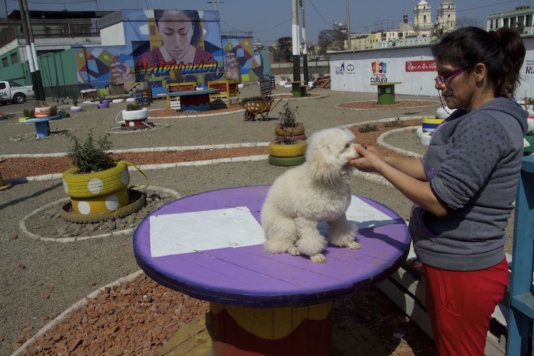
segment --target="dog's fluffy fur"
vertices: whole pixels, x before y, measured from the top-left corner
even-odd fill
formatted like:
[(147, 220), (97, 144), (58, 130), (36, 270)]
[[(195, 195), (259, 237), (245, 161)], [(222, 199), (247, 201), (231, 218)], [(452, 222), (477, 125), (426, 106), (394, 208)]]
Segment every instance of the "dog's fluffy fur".
[[(358, 156), (354, 146), (355, 137), (349, 129), (331, 128), (314, 133), (310, 138), (306, 152), (306, 162), (287, 171), (276, 179), (268, 193), (261, 212), (261, 219), (265, 237), (264, 249), (272, 253), (281, 253), (288, 252), (293, 255), (308, 255), (314, 263), (323, 263), (327, 260), (322, 253), (328, 242), (336, 246), (356, 249), (360, 248), (360, 244), (355, 241), (357, 230), (346, 218), (345, 214), (351, 199), (350, 181), (351, 177), (351, 168), (347, 165), (348, 161)], [(329, 227), (328, 240), (320, 234), (317, 226), (320, 221), (326, 221)]]

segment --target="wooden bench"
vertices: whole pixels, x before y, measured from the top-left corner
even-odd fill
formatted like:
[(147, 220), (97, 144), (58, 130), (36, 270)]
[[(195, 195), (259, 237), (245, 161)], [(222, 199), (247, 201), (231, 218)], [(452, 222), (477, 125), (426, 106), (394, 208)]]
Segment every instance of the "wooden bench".
[[(407, 261), (401, 265), (399, 269), (393, 273), (385, 280), (377, 284), (378, 288), (402, 310), (430, 337), (432, 337), (432, 333), (430, 321), (425, 308), (425, 285), (424, 276), (422, 270), (414, 265), (416, 258), (413, 249), (410, 249)], [(504, 300), (495, 308), (490, 325), (490, 329), (487, 335), (485, 351), (485, 356), (504, 356), (506, 353), (506, 335), (508, 307), (508, 295), (505, 295)], [(507, 260), (511, 261), (511, 256), (507, 254)]]
[(196, 82), (184, 82), (182, 83), (171, 83), (167, 84), (167, 94), (166, 96), (168, 109), (175, 110), (179, 111), (181, 109), (180, 102), (180, 97), (176, 96), (169, 95), (169, 94), (186, 91), (194, 91), (196, 88)]
[(212, 81), (208, 82), (208, 89), (217, 89), (220, 91), (218, 93), (210, 95), (210, 101), (213, 107), (216, 108), (220, 107), (227, 108), (231, 105), (237, 104), (239, 100), (239, 93), (238, 84), (235, 80), (227, 79), (222, 80)]
[(170, 93), (167, 94), (169, 98), (177, 98), (180, 103), (180, 111), (185, 112), (191, 112), (206, 111), (211, 110), (210, 95), (218, 93), (218, 89), (203, 89), (205, 90), (182, 91)]

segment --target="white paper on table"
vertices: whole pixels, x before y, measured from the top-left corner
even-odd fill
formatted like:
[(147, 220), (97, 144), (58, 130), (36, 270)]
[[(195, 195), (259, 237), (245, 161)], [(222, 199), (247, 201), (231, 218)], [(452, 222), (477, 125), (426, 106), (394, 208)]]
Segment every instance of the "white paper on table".
[(364, 228), (375, 227), (383, 225), (390, 224), (393, 220), (393, 219), (381, 211), (365, 202), (356, 196), (352, 195), (351, 202), (347, 210), (346, 214), (347, 220), (356, 222), (358, 228)]
[(263, 244), (264, 240), (263, 230), (247, 207), (230, 208), (196, 212), (159, 215), (150, 216), (150, 245), (152, 257), (157, 257), (230, 247), (238, 247)]

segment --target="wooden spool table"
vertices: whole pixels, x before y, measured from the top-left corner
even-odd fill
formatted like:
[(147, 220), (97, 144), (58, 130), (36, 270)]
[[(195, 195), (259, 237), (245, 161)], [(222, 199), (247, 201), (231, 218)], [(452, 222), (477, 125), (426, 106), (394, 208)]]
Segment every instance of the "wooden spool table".
[[(266, 253), (263, 248), (263, 232), (260, 225), (260, 211), (270, 186), (251, 186), (211, 191), (179, 199), (163, 206), (146, 217), (135, 230), (133, 244), (136, 260), (145, 273), (159, 283), (170, 288), (210, 302), (210, 310), (208, 330), (212, 339), (213, 354), (217, 355), (292, 354), (328, 355), (330, 350), (332, 300), (340, 296), (350, 294), (356, 289), (381, 280), (398, 268), (405, 259), (409, 249), (410, 239), (405, 221), (391, 209), (373, 200), (354, 195), (346, 217), (358, 225), (361, 250), (355, 250), (328, 246), (325, 252), (326, 264), (314, 264), (308, 257)], [(326, 226), (319, 225), (323, 233), (327, 233)]]
[(168, 97), (180, 97), (180, 111), (184, 112), (188, 112), (207, 111), (211, 109), (210, 102), (210, 94), (214, 94), (220, 91), (217, 89), (206, 89), (202, 90), (186, 91), (167, 93)]
[(47, 137), (50, 135), (50, 127), (49, 122), (53, 120), (60, 120), (62, 116), (58, 115), (54, 115), (56, 116), (50, 116), (38, 118), (35, 118), (27, 119), (23, 122), (28, 124), (32, 123), (35, 125), (36, 133), (36, 138), (39, 139)]

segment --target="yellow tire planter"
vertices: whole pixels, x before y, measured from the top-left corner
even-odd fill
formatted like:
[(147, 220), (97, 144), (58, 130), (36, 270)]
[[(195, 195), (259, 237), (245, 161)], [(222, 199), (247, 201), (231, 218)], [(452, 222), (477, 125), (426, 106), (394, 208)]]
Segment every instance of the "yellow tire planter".
[(284, 144), (275, 142), (271, 142), (268, 147), (269, 155), (279, 157), (292, 157), (304, 155), (307, 145), (306, 141), (298, 141), (293, 144)]
[[(127, 190), (130, 180), (128, 169), (129, 162), (123, 161), (118, 161), (115, 167), (102, 171), (89, 173), (77, 174), (79, 168), (73, 167), (64, 172), (62, 176), (64, 189), (66, 193), (71, 199), (72, 209), (75, 214), (88, 215), (100, 215), (113, 212), (129, 204), (129, 195)], [(148, 177), (141, 171), (147, 180), (148, 182)]]

